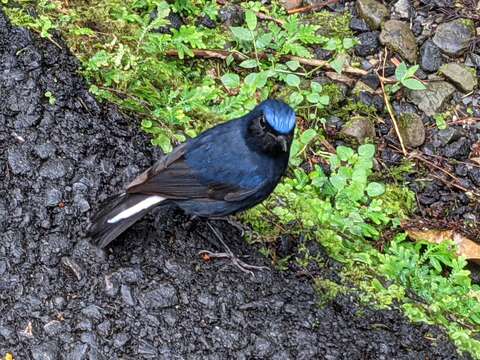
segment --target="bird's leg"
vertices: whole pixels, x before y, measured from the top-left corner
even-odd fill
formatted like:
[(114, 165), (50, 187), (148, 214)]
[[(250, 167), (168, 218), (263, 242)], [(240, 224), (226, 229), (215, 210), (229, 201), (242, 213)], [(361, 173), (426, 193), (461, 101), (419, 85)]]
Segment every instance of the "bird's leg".
[(215, 236), (220, 242), (223, 246), (227, 252), (219, 253), (215, 253), (207, 250), (203, 250), (198, 253), (201, 255), (206, 255), (211, 258), (227, 258), (231, 259), (232, 263), (236, 266), (243, 272), (247, 273), (254, 276), (253, 270), (269, 270), (269, 268), (264, 266), (256, 266), (245, 263), (236, 256), (233, 253), (229, 247), (225, 242), (220, 232), (213, 226), (207, 220), (207, 224), (214, 234)]
[(235, 228), (240, 232), (240, 236), (242, 236), (242, 238), (245, 234), (245, 227), (239, 222), (235, 220), (231, 217), (230, 216), (227, 216), (223, 217), (211, 217), (208, 219), (213, 220), (226, 221), (228, 224)]

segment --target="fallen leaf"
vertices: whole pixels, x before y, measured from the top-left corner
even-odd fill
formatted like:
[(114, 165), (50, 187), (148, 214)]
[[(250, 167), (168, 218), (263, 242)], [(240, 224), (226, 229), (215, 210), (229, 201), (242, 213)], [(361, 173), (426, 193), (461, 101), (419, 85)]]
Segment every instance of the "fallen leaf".
[(409, 237), (416, 241), (422, 241), (422, 240), (433, 243), (440, 243), (446, 240), (452, 240), (457, 245), (458, 249), (457, 254), (464, 257), (469, 260), (480, 263), (480, 244), (477, 243), (461, 234), (452, 230), (421, 229), (407, 229), (406, 232)]

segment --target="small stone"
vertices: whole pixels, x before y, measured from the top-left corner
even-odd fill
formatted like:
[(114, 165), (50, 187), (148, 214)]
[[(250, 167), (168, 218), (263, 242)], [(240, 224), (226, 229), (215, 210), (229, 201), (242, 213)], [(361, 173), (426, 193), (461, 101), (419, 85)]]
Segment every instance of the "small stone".
[(375, 131), (374, 124), (367, 118), (360, 116), (358, 116), (353, 118), (342, 127), (341, 133), (348, 138), (353, 138), (359, 143), (364, 143), (368, 139), (373, 139), (375, 136)]
[(73, 258), (69, 257), (62, 257), (61, 261), (63, 265), (69, 269), (74, 274), (79, 282), (82, 278), (83, 274), (83, 270), (81, 267)]
[(125, 333), (118, 333), (120, 334), (116, 334), (113, 339), (113, 343), (115, 348), (120, 348), (124, 346), (130, 339), (129, 335)]
[(405, 113), (400, 115), (399, 122), (399, 130), (405, 145), (412, 147), (416, 147), (420, 146), (424, 143), (425, 139), (425, 128), (420, 116), (414, 113)]
[(378, 88), (380, 85), (380, 81), (378, 77), (375, 73), (369, 73), (361, 78), (361, 81), (370, 88), (374, 90), (378, 89)]
[(465, 64), (466, 65), (473, 68), (480, 69), (480, 55), (474, 53), (470, 53), (467, 58)]
[(420, 65), (423, 70), (427, 72), (435, 72), (439, 69), (443, 62), (441, 53), (440, 49), (431, 40), (427, 40), (422, 46), (420, 50), (420, 54), (421, 56), (420, 61)]
[(396, 20), (389, 20), (383, 24), (382, 31), (380, 35), (380, 42), (396, 52), (410, 63), (415, 63), (417, 59), (417, 51), (418, 51), (415, 37), (410, 28), (408, 23)]
[(358, 33), (366, 32), (371, 30), (366, 22), (362, 19), (356, 17), (352, 17), (349, 25), (350, 29)]
[(381, 25), (389, 16), (389, 12), (387, 8), (381, 3), (374, 0), (357, 0), (356, 6), (359, 16), (364, 19), (371, 29), (380, 29)]
[(378, 50), (380, 46), (379, 37), (380, 32), (376, 31), (371, 32), (366, 32), (358, 35), (357, 38), (361, 44), (355, 46), (355, 53), (357, 56), (364, 57), (375, 54)]
[(48, 342), (34, 347), (31, 352), (33, 360), (57, 360), (58, 358), (58, 345), (54, 342)]
[(426, 84), (427, 89), (423, 90), (409, 90), (407, 93), (410, 100), (421, 110), (428, 116), (432, 116), (439, 112), (439, 111), (443, 106), (446, 101), (451, 97), (455, 90), (453, 86), (447, 82), (443, 81), (439, 81), (435, 82), (430, 82)]
[[(158, 28), (154, 29), (154, 31), (160, 33), (167, 34), (171, 33), (171, 29), (179, 30), (182, 25), (184, 24), (182, 19), (179, 14), (174, 12), (170, 12), (166, 18), (169, 22), (169, 24)], [(157, 18), (157, 13), (158, 12), (154, 11), (151, 16), (152, 20), (156, 18)]]
[(176, 289), (171, 285), (166, 283), (161, 285), (155, 289), (148, 292), (144, 294), (145, 299), (149, 305), (150, 308), (166, 308), (174, 306), (178, 304), (178, 298)]
[(222, 7), (218, 12), (218, 16), (221, 22), (228, 26), (240, 26), (244, 23), (245, 15), (243, 8), (241, 6), (233, 4), (229, 4)]
[(477, 85), (477, 78), (474, 70), (469, 68), (464, 65), (455, 63), (449, 63), (442, 66), (439, 71), (462, 91), (467, 93), (472, 91)]
[(449, 22), (440, 24), (437, 29), (433, 38), (433, 42), (445, 53), (452, 56), (456, 56), (462, 54), (468, 47), (470, 42), (475, 36), (475, 27), (472, 20), (460, 18)]
[(196, 21), (197, 26), (202, 26), (209, 29), (213, 29), (217, 26), (216, 25), (215, 21), (210, 18), (210, 17), (206, 15), (198, 18), (197, 23)]
[(56, 159), (52, 159), (54, 160), (49, 160), (45, 163), (42, 166), (40, 170), (40, 175), (45, 178), (52, 179), (57, 179), (61, 178), (66, 175), (66, 170), (64, 165), (61, 160)]
[(90, 210), (90, 206), (88, 202), (84, 197), (83, 195), (76, 195), (74, 198), (74, 204), (77, 209), (82, 213), (84, 213)]
[(468, 170), (469, 170), (466, 164), (462, 163), (455, 165), (455, 173), (457, 176), (464, 177), (468, 175)]
[(31, 164), (30, 160), (25, 153), (18, 149), (8, 150), (8, 163), (12, 172), (16, 175), (23, 175), (27, 174), (31, 172)]
[(128, 285), (121, 285), (121, 289), (120, 290), (122, 298), (125, 303), (126, 304), (130, 306), (134, 306), (135, 304), (131, 291)]
[(465, 137), (462, 138), (446, 146), (443, 152), (444, 156), (458, 160), (463, 160), (467, 158), (470, 152), (470, 147), (468, 141)]
[(477, 166), (473, 166), (469, 169), (468, 174), (468, 176), (473, 183), (477, 186), (480, 186), (480, 168), (476, 167)]
[(56, 189), (51, 189), (47, 191), (45, 198), (45, 206), (49, 207), (53, 207), (58, 205), (61, 202), (62, 198), (62, 192)]
[(409, 0), (399, 0), (395, 3), (394, 8), (394, 10), (400, 19), (408, 19), (410, 16), (411, 10), (412, 8)]
[(444, 146), (452, 142), (453, 141), (458, 140), (461, 134), (453, 127), (449, 127), (441, 130), (440, 129), (436, 135), (436, 137), (442, 146)]
[(56, 149), (54, 145), (50, 143), (47, 143), (35, 146), (34, 151), (37, 156), (43, 160), (47, 159), (55, 154)]
[(287, 10), (291, 10), (302, 6), (302, 4), (303, 0), (280, 0), (280, 4)]
[(53, 320), (48, 323), (43, 326), (45, 327), (43, 327), (46, 334), (50, 336), (54, 336), (60, 334), (63, 330), (63, 326), (61, 322), (57, 320)]
[(88, 305), (88, 306), (82, 309), (81, 312), (82, 314), (88, 318), (96, 320), (99, 320), (104, 316), (102, 315), (103, 309), (95, 305)]
[(71, 360), (82, 360), (86, 359), (86, 353), (88, 348), (88, 344), (77, 343), (79, 344), (76, 344), (72, 351), (68, 353), (66, 359)]

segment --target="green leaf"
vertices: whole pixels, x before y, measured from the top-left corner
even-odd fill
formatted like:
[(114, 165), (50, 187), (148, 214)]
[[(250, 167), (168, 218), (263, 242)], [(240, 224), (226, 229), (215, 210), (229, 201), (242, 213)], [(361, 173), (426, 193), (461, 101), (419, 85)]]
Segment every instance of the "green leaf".
[(304, 99), (303, 95), (298, 92), (294, 91), (289, 97), (289, 99), (290, 105), (294, 107), (297, 106), (302, 103)]
[(249, 60), (245, 60), (239, 64), (240, 67), (247, 68), (253, 68), (257, 67), (257, 61), (254, 59), (247, 59)]
[(221, 78), (221, 80), (224, 86), (231, 89), (236, 88), (238, 88), (240, 85), (240, 78), (238, 74), (232, 73), (225, 73)]
[(273, 37), (273, 34), (271, 33), (266, 33), (257, 38), (256, 43), (257, 48), (261, 50), (261, 49), (265, 49), (272, 41)]
[(419, 66), (420, 65), (415, 65), (411, 67), (406, 71), (405, 78), (408, 78), (413, 77), (417, 70), (418, 70)]
[(257, 18), (256, 14), (252, 11), (251, 10), (247, 10), (245, 14), (245, 19), (248, 29), (252, 31), (255, 30), (255, 29), (257, 25)]
[(335, 38), (329, 38), (329, 39), (325, 45), (324, 44), (323, 49), (333, 51), (337, 49), (337, 39)]
[(359, 146), (358, 151), (359, 156), (365, 158), (373, 158), (373, 157), (375, 153), (375, 145), (371, 144), (364, 144)]
[(370, 182), (372, 183), (369, 183), (366, 189), (367, 194), (371, 197), (374, 197), (382, 195), (385, 191), (385, 187), (383, 184), (375, 182)]
[(235, 37), (242, 41), (252, 41), (253, 39), (252, 33), (247, 29), (242, 27), (230, 27), (230, 29)]
[(310, 87), (313, 93), (314, 92), (320, 93), (322, 90), (322, 85), (320, 83), (313, 81), (310, 83)]
[(346, 59), (345, 57), (341, 55), (337, 55), (337, 56), (334, 60), (330, 61), (330, 65), (336, 72), (340, 74), (342, 72)]
[(149, 120), (146, 119), (142, 120), (141, 124), (143, 128), (151, 128), (153, 126), (153, 122), (150, 120)]
[(401, 81), (402, 84), (409, 89), (414, 90), (425, 90), (426, 88), (424, 84), (418, 80), (410, 78), (409, 78)]
[(330, 101), (330, 97), (327, 95), (323, 95), (319, 97), (319, 99), (318, 103), (322, 105), (329, 105)]
[(307, 101), (313, 104), (317, 104), (320, 100), (320, 95), (317, 93), (309, 93), (307, 96)]
[(397, 68), (395, 70), (395, 76), (397, 80), (401, 81), (405, 76), (407, 72), (407, 67), (405, 63), (403, 62), (401, 62)]
[(295, 71), (300, 67), (300, 63), (298, 61), (294, 60), (286, 62), (287, 67), (288, 67), (290, 70)]
[(163, 134), (165, 133), (160, 133), (152, 140), (152, 144), (156, 146), (160, 146), (162, 150), (166, 153), (168, 153), (172, 150), (172, 146), (170, 140), (167, 135)]
[(350, 148), (345, 146), (338, 146), (336, 149), (337, 154), (341, 161), (347, 161), (354, 153), (353, 149)]
[(294, 87), (298, 87), (300, 84), (300, 79), (297, 75), (293, 74), (288, 74), (285, 79), (286, 83), (290, 86)]
[(246, 85), (254, 85), (255, 82), (258, 75), (258, 73), (251, 73), (247, 75), (244, 80)]
[(334, 188), (338, 191), (340, 191), (345, 187), (347, 182), (347, 178), (343, 175), (342, 174), (338, 174), (330, 177), (330, 182)]
[(302, 133), (299, 140), (302, 143), (305, 145), (309, 143), (317, 136), (317, 131), (313, 129), (308, 129)]
[(344, 49), (348, 50), (348, 49), (352, 48), (355, 44), (353, 39), (351, 38), (344, 38), (343, 41), (343, 45)]

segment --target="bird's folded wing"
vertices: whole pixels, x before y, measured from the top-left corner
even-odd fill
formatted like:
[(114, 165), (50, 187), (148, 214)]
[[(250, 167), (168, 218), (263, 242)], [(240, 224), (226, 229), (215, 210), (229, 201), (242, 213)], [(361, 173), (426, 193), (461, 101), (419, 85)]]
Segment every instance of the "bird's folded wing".
[(199, 198), (232, 201), (239, 201), (249, 197), (255, 193), (261, 185), (246, 189), (235, 185), (203, 179), (200, 174), (189, 166), (185, 160), (184, 156), (184, 149), (181, 145), (170, 154), (161, 159), (154, 165), (134, 180), (127, 188), (127, 193), (138, 193), (156, 195), (171, 199), (192, 199)]

